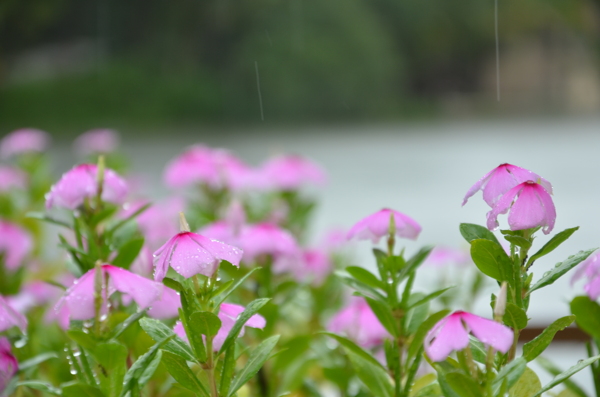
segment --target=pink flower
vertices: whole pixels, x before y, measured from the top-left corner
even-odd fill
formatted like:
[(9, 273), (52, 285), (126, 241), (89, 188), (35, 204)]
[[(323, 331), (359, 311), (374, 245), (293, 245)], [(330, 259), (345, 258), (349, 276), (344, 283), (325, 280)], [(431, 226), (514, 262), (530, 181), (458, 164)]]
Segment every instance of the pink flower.
[(29, 234), (23, 229), (21, 227), (11, 223), (0, 220), (0, 253), (3, 257), (7, 269), (13, 271), (20, 267), (23, 264), (24, 260), (31, 251), (33, 247), (33, 242)]
[(22, 332), (25, 332), (27, 327), (27, 320), (22, 314), (18, 312), (6, 301), (4, 297), (0, 296), (0, 332), (7, 330), (15, 326), (21, 329)]
[[(89, 199), (97, 196), (97, 166), (94, 164), (81, 164), (76, 166), (64, 174), (58, 182), (54, 185), (46, 196), (46, 207), (51, 208), (55, 206), (74, 210), (82, 205), (87, 197)], [(102, 192), (102, 200), (108, 202), (121, 205), (125, 200), (128, 189), (125, 180), (112, 170), (106, 169), (104, 173), (104, 182)]]
[(165, 286), (161, 298), (153, 303), (151, 308), (147, 312), (149, 316), (154, 318), (161, 319), (167, 319), (177, 317), (180, 315), (178, 310), (181, 306), (180, 296), (176, 291)]
[[(213, 340), (213, 350), (216, 351), (220, 349), (224, 342), (228, 334), (233, 327), (239, 315), (244, 311), (245, 307), (236, 304), (222, 303), (219, 311), (218, 316), (221, 321), (221, 327)], [(249, 327), (263, 329), (266, 325), (266, 319), (257, 313), (249, 318), (245, 325), (240, 331), (239, 336), (244, 336), (244, 327), (248, 326)], [(184, 340), (189, 343), (188, 339), (183, 326), (180, 321), (176, 323), (174, 330), (175, 333)]]
[(22, 171), (8, 166), (4, 166), (0, 165), (0, 193), (8, 192), (13, 189), (25, 189), (27, 185), (27, 175)]
[(7, 296), (6, 299), (10, 306), (21, 313), (27, 313), (31, 308), (42, 306), (49, 302), (57, 300), (61, 293), (61, 291), (58, 287), (42, 281), (37, 280), (28, 283), (23, 286), (18, 294), (13, 296)]
[(505, 353), (509, 350), (513, 342), (513, 331), (509, 328), (492, 320), (486, 319), (470, 313), (461, 311), (456, 311), (438, 322), (429, 332), (426, 337), (424, 343), (425, 351), (431, 360), (436, 362), (445, 360), (452, 351), (457, 351), (466, 348), (469, 344), (469, 332), (482, 342), (498, 351)]
[(326, 177), (324, 171), (315, 163), (303, 157), (296, 155), (285, 155), (276, 157), (269, 160), (261, 167), (261, 171), (270, 188), (287, 191), (292, 190), (296, 190), (306, 184), (324, 185), (326, 182)]
[(493, 230), (498, 227), (498, 223), (497, 218), (499, 214), (505, 214), (510, 210), (508, 221), (511, 230), (521, 230), (544, 226), (543, 231), (544, 235), (550, 233), (553, 229), (556, 217), (556, 211), (552, 200), (549, 194), (542, 185), (531, 181), (526, 181), (512, 188), (498, 200), (495, 206), (487, 215), (487, 225), (488, 229)]
[[(166, 240), (178, 232), (178, 226), (177, 221), (179, 212), (183, 210), (185, 206), (184, 200), (178, 197), (173, 197), (153, 205), (140, 214), (136, 219), (136, 221), (145, 238), (148, 245), (154, 249), (160, 246)], [(125, 218), (131, 215), (148, 202), (144, 200), (140, 200), (131, 204), (127, 204), (125, 210), (120, 216)]]
[(591, 300), (597, 300), (600, 295), (600, 252), (596, 252), (578, 265), (578, 268), (571, 281), (571, 286), (573, 284), (584, 276), (588, 279), (584, 286), (584, 290)]
[(253, 175), (252, 171), (242, 162), (229, 152), (222, 149), (213, 149), (200, 145), (196, 145), (189, 148), (182, 154), (167, 165), (164, 176), (165, 183), (172, 188), (181, 188), (196, 184), (204, 184), (213, 189), (217, 189), (228, 188), (234, 190), (244, 189), (249, 183)]
[(333, 270), (333, 264), (328, 254), (317, 249), (308, 249), (301, 253), (300, 257), (284, 258), (276, 261), (273, 266), (274, 273), (282, 273), (287, 272), (292, 274), (298, 281), (305, 282), (309, 282), (316, 286), (321, 285), (325, 279)]
[(243, 254), (243, 251), (235, 247), (206, 237), (192, 232), (180, 232), (172, 238), (154, 253), (155, 261), (155, 272), (154, 276), (155, 280), (159, 281), (163, 280), (166, 275), (169, 265), (179, 274), (187, 278), (197, 274), (201, 274), (211, 278), (218, 268), (221, 261), (225, 260), (238, 267)]
[(390, 220), (393, 215), (395, 223), (395, 234), (401, 237), (415, 240), (421, 231), (421, 226), (411, 218), (397, 211), (389, 209), (383, 209), (357, 222), (350, 230), (347, 235), (348, 240), (355, 238), (360, 240), (371, 239), (373, 243), (377, 243), (381, 237), (389, 235)]
[(259, 224), (249, 225), (243, 228), (239, 236), (238, 241), (240, 246), (244, 252), (243, 259), (245, 263), (253, 263), (259, 256), (270, 255), (276, 260), (283, 258), (297, 258), (300, 254), (300, 250), (293, 236), (287, 231), (273, 224), (267, 223), (261, 223)]
[(552, 186), (548, 181), (536, 174), (520, 167), (505, 163), (500, 165), (488, 173), (471, 187), (465, 196), (462, 205), (464, 206), (470, 197), (474, 195), (478, 190), (482, 190), (484, 200), (490, 207), (494, 207), (499, 198), (511, 189), (520, 184), (527, 181), (538, 181), (551, 195), (552, 191)]
[[(104, 300), (106, 301), (114, 292), (118, 291), (131, 297), (138, 305), (142, 310), (149, 307), (162, 296), (164, 287), (161, 283), (150, 280), (121, 268), (109, 264), (101, 265), (101, 270), (103, 274), (103, 279), (108, 276), (108, 284), (104, 287), (105, 295)], [(93, 318), (95, 314), (94, 303), (96, 269), (92, 269), (76, 280), (59, 301), (54, 309), (58, 312), (65, 306), (68, 308), (70, 318), (74, 320), (85, 320)]]
[(366, 348), (371, 348), (382, 344), (383, 340), (391, 336), (381, 324), (363, 297), (352, 297), (350, 302), (345, 308), (340, 311), (331, 319), (327, 328), (331, 332), (344, 335), (353, 340), (359, 345)]
[(84, 156), (100, 153), (110, 153), (116, 150), (119, 145), (119, 137), (117, 131), (110, 129), (94, 129), (86, 132), (81, 135), (75, 140), (73, 145), (76, 152)]
[(462, 250), (448, 247), (443, 247), (439, 246), (434, 248), (428, 256), (424, 263), (425, 264), (433, 267), (458, 266), (463, 266), (472, 263), (470, 256), (468, 253)]
[(10, 343), (7, 338), (3, 337), (0, 340), (0, 395), (4, 395), (3, 393), (10, 380), (15, 376), (18, 370), (18, 361), (12, 353), (11, 347)]
[(23, 129), (15, 130), (3, 138), (0, 142), (0, 157), (5, 159), (14, 156), (32, 152), (42, 152), (46, 150), (49, 144), (50, 138), (46, 132), (32, 128), (25, 128)]

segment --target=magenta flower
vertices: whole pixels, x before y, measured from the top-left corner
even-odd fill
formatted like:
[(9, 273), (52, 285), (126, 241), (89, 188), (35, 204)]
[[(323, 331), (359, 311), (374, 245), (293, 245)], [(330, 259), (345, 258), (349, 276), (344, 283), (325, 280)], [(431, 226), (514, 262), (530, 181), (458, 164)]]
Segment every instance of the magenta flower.
[[(219, 311), (218, 316), (221, 321), (221, 327), (213, 340), (213, 350), (216, 351), (221, 348), (228, 334), (233, 327), (239, 315), (244, 311), (245, 307), (236, 304), (222, 303)], [(266, 326), (266, 322), (265, 318), (258, 314), (255, 314), (247, 321), (240, 331), (239, 336), (243, 336), (245, 326), (262, 329)], [(180, 321), (174, 326), (174, 332), (185, 341), (189, 343), (188, 339), (183, 326)]]
[(28, 232), (27, 232), (19, 226), (5, 221), (0, 221), (0, 254), (2, 256), (7, 269), (13, 271), (20, 267), (23, 264), (24, 260), (33, 248), (33, 242)]
[(269, 160), (262, 166), (260, 171), (267, 183), (269, 188), (274, 189), (287, 191), (292, 190), (296, 190), (306, 184), (324, 185), (326, 182), (326, 177), (324, 171), (315, 163), (301, 156), (295, 155), (285, 155), (276, 157)]
[(556, 217), (556, 211), (552, 200), (549, 194), (542, 185), (531, 181), (526, 181), (514, 187), (501, 197), (493, 208), (487, 215), (487, 228), (494, 231), (498, 226), (497, 218), (499, 214), (505, 214), (510, 210), (508, 217), (508, 222), (511, 230), (523, 230), (543, 226), (543, 234), (549, 234), (553, 229)]
[(366, 348), (371, 348), (382, 344), (384, 339), (391, 337), (387, 331), (381, 324), (363, 297), (352, 297), (350, 303), (343, 309), (336, 314), (330, 321), (327, 329), (331, 332), (344, 335), (353, 340), (359, 345)]
[(244, 253), (243, 259), (245, 263), (251, 263), (255, 261), (261, 256), (271, 255), (276, 260), (283, 258), (298, 258), (301, 253), (299, 248), (294, 238), (288, 231), (283, 229), (276, 225), (268, 223), (261, 223), (259, 224), (249, 225), (243, 228), (238, 238), (239, 245), (243, 249)]
[(238, 267), (243, 254), (243, 251), (236, 247), (206, 237), (192, 232), (180, 232), (169, 240), (160, 248), (154, 253), (155, 261), (155, 272), (154, 277), (156, 281), (162, 281), (166, 275), (169, 265), (182, 276), (188, 278), (197, 274), (201, 274), (208, 277), (212, 277), (218, 268), (221, 261), (225, 260)]
[[(46, 208), (61, 207), (74, 210), (82, 205), (86, 198), (91, 199), (97, 195), (97, 166), (94, 164), (81, 164), (74, 167), (63, 175), (59, 181), (54, 185), (46, 196)], [(128, 190), (125, 180), (112, 170), (106, 169), (104, 172), (104, 181), (101, 198), (104, 201), (120, 205), (125, 201)]]
[(7, 192), (14, 189), (25, 189), (27, 185), (27, 175), (22, 171), (13, 167), (5, 166), (0, 165), (0, 193)]
[(250, 180), (253, 176), (253, 172), (240, 160), (228, 151), (221, 149), (213, 149), (200, 145), (196, 145), (189, 148), (182, 154), (167, 165), (164, 176), (165, 183), (170, 187), (175, 188), (181, 188), (196, 184), (204, 184), (213, 189), (217, 189), (228, 188), (234, 190), (239, 190), (244, 188), (251, 182)]
[(587, 280), (586, 284), (584, 286), (584, 290), (591, 300), (597, 300), (600, 295), (600, 252), (596, 252), (578, 265), (577, 270), (571, 280), (571, 286), (580, 279), (585, 276)]
[(383, 209), (357, 222), (350, 230), (347, 235), (348, 240), (355, 238), (360, 240), (371, 239), (373, 243), (377, 243), (381, 237), (389, 235), (390, 220), (393, 215), (395, 223), (395, 234), (404, 238), (415, 240), (421, 231), (421, 226), (411, 218), (397, 211), (389, 209)]
[(285, 257), (278, 260), (273, 264), (273, 273), (291, 273), (297, 281), (309, 283), (318, 286), (322, 284), (327, 276), (333, 271), (333, 264), (328, 254), (318, 249), (307, 249), (300, 253), (300, 257)]
[(178, 309), (181, 307), (181, 303), (179, 294), (174, 290), (165, 286), (163, 293), (160, 299), (159, 299), (153, 303), (151, 308), (147, 312), (148, 316), (159, 319), (168, 319), (178, 317), (179, 313)]
[(12, 354), (11, 345), (7, 338), (3, 337), (0, 340), (0, 395), (4, 395), (4, 392), (9, 382), (16, 374), (18, 370), (18, 362), (15, 356)]
[(0, 332), (4, 331), (16, 326), (21, 329), (22, 332), (25, 332), (27, 327), (27, 320), (22, 314), (17, 311), (0, 295)]
[(56, 301), (61, 295), (61, 291), (58, 287), (42, 281), (36, 280), (25, 284), (17, 295), (7, 296), (6, 300), (12, 308), (21, 313), (25, 313), (33, 308), (42, 306), (52, 301)]
[(85, 156), (100, 153), (110, 153), (115, 151), (119, 145), (119, 137), (117, 131), (110, 129), (94, 129), (86, 132), (81, 135), (74, 141), (73, 145), (76, 152), (81, 155)]
[(463, 266), (472, 263), (470, 256), (468, 253), (462, 250), (448, 247), (436, 246), (431, 252), (423, 264), (434, 267), (457, 266)]
[(441, 320), (430, 330), (425, 339), (424, 344), (425, 351), (431, 360), (436, 362), (445, 360), (449, 356), (452, 351), (457, 351), (466, 348), (469, 344), (469, 338), (468, 334), (471, 333), (483, 343), (503, 353), (507, 353), (513, 342), (513, 332), (510, 328), (491, 320), (483, 318), (467, 312), (460, 311), (456, 311)]
[[(161, 246), (165, 240), (167, 240), (178, 232), (178, 223), (177, 225), (178, 214), (185, 208), (185, 203), (183, 199), (178, 197), (172, 197), (168, 199), (157, 203), (148, 208), (137, 217), (136, 221), (148, 245), (154, 249)], [(127, 218), (149, 202), (145, 200), (140, 200), (133, 203), (124, 205), (125, 210), (119, 216), (123, 218)]]
[(533, 172), (520, 167), (505, 163), (500, 165), (488, 173), (471, 187), (465, 196), (462, 205), (464, 206), (470, 197), (474, 195), (478, 190), (482, 190), (484, 200), (490, 207), (494, 207), (499, 198), (511, 189), (520, 184), (527, 181), (538, 181), (551, 195), (552, 191), (552, 185), (546, 180)]
[[(132, 298), (142, 310), (149, 307), (156, 301), (159, 300), (162, 295), (164, 287), (162, 283), (156, 282), (130, 272), (126, 270), (109, 264), (101, 265), (101, 270), (103, 274), (103, 279), (108, 276), (108, 284), (103, 287), (105, 294), (104, 300), (106, 301), (114, 292), (118, 291)], [(95, 314), (94, 304), (95, 284), (94, 286), (96, 269), (92, 269), (78, 279), (74, 281), (73, 285), (68, 289), (56, 305), (55, 309), (58, 313), (65, 305), (68, 309), (70, 318), (74, 320), (85, 320), (93, 318)]]
[(0, 157), (5, 159), (14, 156), (32, 152), (42, 152), (46, 150), (49, 144), (50, 139), (48, 134), (46, 132), (32, 128), (25, 128), (23, 129), (15, 130), (3, 138), (0, 142)]

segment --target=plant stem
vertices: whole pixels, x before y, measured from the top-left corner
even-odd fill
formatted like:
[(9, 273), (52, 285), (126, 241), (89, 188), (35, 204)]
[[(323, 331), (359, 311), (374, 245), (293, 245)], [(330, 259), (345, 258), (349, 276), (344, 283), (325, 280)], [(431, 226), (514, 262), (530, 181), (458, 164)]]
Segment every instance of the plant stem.
[(210, 386), (211, 397), (218, 397), (218, 393), (216, 381), (215, 376), (215, 371), (213, 345), (213, 337), (207, 337), (206, 340), (207, 359), (206, 368)]

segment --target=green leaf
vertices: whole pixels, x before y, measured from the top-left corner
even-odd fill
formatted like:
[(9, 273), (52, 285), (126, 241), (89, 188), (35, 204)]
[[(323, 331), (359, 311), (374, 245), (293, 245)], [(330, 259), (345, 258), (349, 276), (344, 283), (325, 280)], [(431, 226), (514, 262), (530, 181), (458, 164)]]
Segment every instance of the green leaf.
[(224, 357), (220, 380), (220, 384), (219, 395), (224, 396), (228, 394), (231, 383), (232, 378), (234, 373), (236, 364), (235, 345), (231, 345), (227, 350)]
[(178, 292), (183, 292), (184, 288), (181, 283), (171, 278), (167, 277), (166, 276), (163, 280), (163, 284), (167, 287), (172, 289)]
[(341, 281), (347, 285), (359, 291), (365, 295), (373, 298), (384, 303), (388, 300), (378, 291), (372, 287), (366, 284), (351, 277), (348, 277), (340, 273), (336, 273)]
[(474, 262), (480, 271), (490, 277), (500, 282), (505, 281), (512, 283), (513, 281), (513, 263), (500, 244), (486, 239), (479, 239), (471, 241), (471, 255)]
[(531, 294), (532, 292), (536, 290), (552, 284), (563, 275), (576, 266), (594, 252), (597, 248), (589, 250), (581, 251), (576, 254), (571, 256), (566, 260), (555, 265), (555, 266), (552, 270), (545, 273), (544, 274), (541, 279), (536, 282), (530, 289), (527, 294)]
[(243, 368), (232, 381), (231, 387), (227, 396), (231, 397), (247, 382), (257, 373), (270, 356), (272, 350), (273, 350), (279, 339), (278, 335), (266, 339), (252, 351), (245, 366)]
[(162, 358), (162, 363), (164, 364), (168, 371), (179, 384), (196, 394), (203, 396), (209, 396), (209, 394), (205, 387), (191, 370), (188, 365), (186, 360), (179, 356), (164, 350)]
[(406, 261), (406, 265), (401, 269), (399, 273), (398, 280), (401, 281), (420, 266), (424, 261), (430, 253), (434, 247), (432, 246), (425, 246), (409, 259)]
[[(426, 302), (407, 310), (405, 317), (403, 319), (408, 334), (414, 334), (420, 326), (426, 319), (429, 313), (429, 303), (427, 300)], [(413, 303), (421, 300), (424, 298), (424, 294), (420, 293), (415, 293), (410, 296), (407, 303), (407, 306), (413, 306)]]
[(139, 379), (144, 376), (148, 368), (153, 366), (153, 362), (160, 349), (170, 342), (171, 340), (175, 338), (175, 335), (171, 335), (158, 342), (154, 345), (144, 354), (137, 359), (129, 369), (125, 375), (123, 382), (123, 388), (120, 397), (124, 397), (129, 392), (133, 389), (139, 387)]
[(122, 220), (115, 225), (110, 229), (107, 232), (108, 235), (112, 235), (119, 229), (124, 226), (128, 223), (133, 220), (139, 215), (145, 211), (152, 205), (151, 203), (147, 203), (129, 216), (125, 219)]
[(356, 373), (359, 378), (371, 392), (371, 395), (379, 397), (393, 397), (393, 391), (392, 382), (386, 371), (382, 368), (380, 364), (376, 365), (373, 363), (373, 359), (365, 359), (363, 355), (355, 353), (353, 350), (346, 350), (351, 363)]
[(146, 313), (149, 308), (138, 311), (131, 315), (121, 323), (114, 329), (113, 333), (109, 339), (113, 340), (117, 338), (124, 332), (133, 324), (143, 317)]
[(527, 262), (526, 269), (533, 265), (534, 261), (550, 253), (570, 237), (573, 233), (579, 229), (579, 227), (572, 228), (566, 229), (558, 233), (549, 240), (543, 247), (530, 257)]
[(366, 301), (373, 312), (380, 322), (392, 336), (398, 337), (398, 329), (397, 322), (393, 315), (389, 306), (382, 303), (369, 297), (365, 297)]
[(584, 360), (581, 360), (576, 364), (565, 371), (554, 377), (552, 381), (545, 385), (535, 394), (531, 397), (536, 397), (547, 391), (551, 389), (557, 385), (562, 383), (576, 373), (587, 367), (600, 359), (600, 355), (597, 355)]
[(49, 217), (45, 213), (39, 212), (29, 212), (25, 214), (26, 219), (27, 218), (41, 220), (45, 222), (51, 223), (60, 226), (65, 227), (69, 229), (72, 229), (71, 225), (63, 221)]
[(93, 336), (88, 333), (86, 333), (79, 329), (69, 329), (67, 332), (68, 337), (86, 349), (90, 351), (94, 350), (97, 343)]
[(527, 365), (527, 361), (523, 357), (519, 357), (508, 364), (501, 369), (497, 376), (492, 383), (493, 394), (497, 396), (504, 383), (506, 384), (506, 390), (510, 390), (511, 387), (517, 382), (524, 372)]
[(138, 255), (144, 244), (144, 237), (140, 238), (135, 238), (128, 241), (120, 248), (116, 257), (112, 262), (113, 265), (121, 268), (128, 269)]
[(62, 396), (65, 397), (106, 397), (98, 388), (82, 383), (75, 383), (69, 385), (62, 388)]
[(407, 308), (407, 310), (415, 307), (425, 303), (441, 295), (447, 291), (455, 286), (451, 286), (440, 290), (438, 290), (423, 297), (410, 304)]
[(505, 313), (503, 317), (503, 322), (511, 328), (521, 330), (525, 328), (528, 324), (528, 320), (526, 312), (513, 303), (509, 302), (506, 305)]
[(178, 310), (181, 322), (190, 344), (195, 355), (199, 362), (204, 363), (207, 359), (207, 355), (202, 334), (198, 332), (194, 332), (188, 323), (188, 319), (183, 309), (179, 308)]
[(228, 347), (234, 343), (238, 335), (245, 323), (265, 305), (271, 298), (262, 298), (252, 301), (238, 317), (234, 325), (231, 329), (226, 338), (220, 350), (219, 351), (218, 355), (222, 354)]
[(571, 313), (576, 316), (576, 322), (579, 327), (595, 339), (600, 341), (600, 306), (597, 302), (590, 300), (588, 296), (578, 296), (573, 299), (570, 304)]
[(215, 298), (215, 306), (219, 305), (227, 299), (231, 293), (239, 287), (250, 275), (256, 271), (261, 269), (261, 267), (256, 267), (252, 269), (238, 280), (236, 282)]
[(446, 380), (452, 389), (461, 397), (481, 397), (482, 393), (478, 384), (473, 378), (466, 375), (462, 373), (456, 372), (446, 373)]
[(571, 315), (560, 318), (556, 320), (539, 335), (537, 337), (523, 345), (523, 356), (528, 362), (531, 361), (537, 357), (549, 346), (557, 332), (562, 330), (570, 325), (574, 321), (576, 316)]
[(221, 321), (218, 316), (213, 313), (209, 312), (195, 312), (190, 315), (188, 323), (189, 326), (192, 331), (210, 337), (212, 337), (216, 335), (221, 327)]
[(112, 397), (118, 397), (121, 393), (123, 386), (124, 377), (127, 371), (126, 362), (128, 354), (127, 348), (119, 343), (111, 342), (98, 344), (92, 354), (100, 366), (99, 377), (101, 387), (105, 395)]
[(541, 388), (541, 383), (536, 373), (528, 367), (526, 367), (524, 372), (519, 379), (509, 391), (509, 397), (533, 397), (537, 391)]
[(326, 335), (334, 339), (344, 347), (347, 352), (352, 352), (356, 355), (360, 357), (364, 360), (369, 362), (373, 365), (378, 366), (385, 371), (384, 367), (369, 353), (364, 350), (352, 341), (346, 338), (332, 333), (326, 332), (321, 332), (321, 334)]
[(158, 350), (155, 356), (148, 364), (139, 377), (138, 381), (138, 385), (141, 387), (147, 384), (151, 379), (162, 360), (162, 355), (164, 354), (162, 350)]
[[(562, 371), (561, 369), (548, 360), (542, 356), (539, 356), (536, 361), (540, 366), (554, 376), (559, 375)], [(563, 381), (564, 386), (566, 387), (576, 395), (580, 397), (588, 397), (587, 393), (583, 391), (581, 387), (571, 380), (567, 379)]]
[(40, 381), (24, 381), (16, 383), (16, 386), (23, 386), (28, 387), (32, 389), (39, 390), (43, 392), (58, 396), (62, 395), (62, 391), (48, 383)]
[(418, 352), (423, 345), (423, 342), (427, 334), (433, 326), (451, 312), (448, 310), (441, 310), (429, 316), (419, 327), (415, 333), (413, 339), (408, 348), (408, 352), (407, 354), (409, 358), (415, 357)]
[(51, 352), (43, 353), (24, 361), (19, 363), (19, 371), (24, 371), (32, 367), (35, 367), (44, 362), (50, 359), (58, 358), (58, 354)]
[(485, 227), (479, 225), (467, 223), (461, 223), (459, 227), (460, 232), (463, 237), (466, 241), (470, 243), (474, 240), (481, 239), (486, 239), (499, 244), (499, 242), (494, 234), (489, 230)]
[(471, 350), (474, 360), (485, 365), (487, 357), (487, 349), (485, 345), (474, 337), (469, 334), (469, 346)]
[(143, 330), (153, 339), (158, 343), (166, 338), (170, 338), (163, 348), (163, 349), (180, 356), (188, 361), (197, 362), (197, 361), (189, 345), (176, 335), (171, 329), (161, 322), (155, 319), (146, 318), (142, 318), (139, 323)]
[(349, 274), (357, 280), (374, 288), (378, 288), (382, 290), (386, 290), (385, 284), (380, 280), (372, 273), (366, 269), (356, 266), (349, 266), (344, 269), (349, 273)]
[(506, 235), (504, 238), (506, 240), (510, 243), (517, 246), (527, 250), (531, 247), (532, 243), (531, 241), (521, 236)]

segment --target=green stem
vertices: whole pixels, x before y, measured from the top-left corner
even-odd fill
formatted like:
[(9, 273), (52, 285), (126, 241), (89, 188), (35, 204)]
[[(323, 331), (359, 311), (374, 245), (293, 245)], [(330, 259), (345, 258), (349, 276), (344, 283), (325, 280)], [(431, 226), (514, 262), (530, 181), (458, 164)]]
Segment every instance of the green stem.
[(494, 376), (493, 368), (494, 366), (494, 359), (495, 353), (493, 348), (489, 346), (487, 353), (485, 366), (486, 368), (486, 397), (493, 397), (492, 384)]
[(213, 337), (207, 337), (206, 343), (207, 357), (206, 370), (208, 377), (210, 387), (211, 397), (218, 397), (218, 391), (215, 376), (214, 354), (213, 349)]

